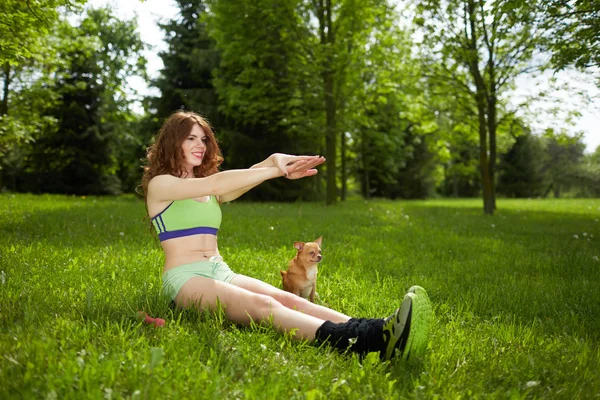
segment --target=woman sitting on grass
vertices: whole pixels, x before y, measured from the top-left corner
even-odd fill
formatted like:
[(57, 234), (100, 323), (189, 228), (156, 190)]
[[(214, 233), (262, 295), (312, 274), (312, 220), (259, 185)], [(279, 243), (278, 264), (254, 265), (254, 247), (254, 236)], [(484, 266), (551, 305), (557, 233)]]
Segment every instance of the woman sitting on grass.
[(220, 256), (217, 244), (217, 234), (222, 218), (219, 204), (233, 200), (266, 180), (284, 176), (289, 179), (298, 179), (315, 175), (317, 166), (325, 162), (324, 157), (275, 154), (248, 169), (218, 172), (218, 168), (223, 159), (211, 127), (200, 115), (190, 112), (178, 111), (167, 119), (147, 153), (147, 163), (142, 181), (147, 211), (158, 234), (165, 256), (163, 289), (178, 307), (196, 307), (201, 310), (215, 311), (220, 305), (230, 321), (246, 325), (252, 322), (271, 322), (276, 330), (289, 333), (297, 339), (320, 343), (328, 343), (342, 351), (351, 350), (361, 355), (377, 351), (384, 360), (390, 359), (397, 352), (405, 360), (411, 355), (421, 353), (426, 348), (431, 317), (431, 306), (425, 289), (414, 285), (404, 297), (400, 307), (387, 319), (354, 319), (334, 310), (315, 304), (256, 279), (234, 273)]

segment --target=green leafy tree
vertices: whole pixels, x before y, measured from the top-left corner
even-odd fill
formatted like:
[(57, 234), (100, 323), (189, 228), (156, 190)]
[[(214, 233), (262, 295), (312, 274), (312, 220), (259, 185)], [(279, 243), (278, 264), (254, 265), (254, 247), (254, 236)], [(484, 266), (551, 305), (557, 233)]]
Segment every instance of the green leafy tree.
[(545, 197), (551, 189), (553, 191), (554, 197), (559, 198), (566, 192), (578, 186), (585, 185), (586, 176), (581, 169), (581, 165), (584, 160), (585, 143), (582, 140), (582, 135), (571, 136), (564, 132), (556, 132), (552, 129), (547, 129), (544, 134), (544, 138), (546, 142), (546, 155), (543, 170), (545, 172), (549, 186), (544, 195)]
[(49, 115), (44, 115), (43, 110), (49, 107), (57, 101), (57, 93), (47, 90), (48, 79), (44, 76), (40, 76), (40, 66), (52, 62), (52, 51), (44, 51), (35, 57), (11, 66), (3, 77), (5, 88), (11, 86), (6, 92), (6, 114), (0, 116), (0, 188), (6, 187), (12, 190), (17, 190), (18, 175), (23, 171), (24, 165), (25, 149), (34, 144), (35, 134), (50, 129), (56, 124), (57, 120)]
[(474, 0), (420, 0), (416, 2), (417, 16), (415, 20), (423, 35), (422, 55), (432, 69), (428, 72), (429, 78), (441, 82), (452, 82), (455, 90), (468, 94), (476, 111), (479, 140), (479, 165), (483, 195), (483, 206), (485, 214), (493, 214), (495, 207), (495, 175), (497, 152), (497, 130), (503, 119), (499, 112), (503, 99), (519, 75), (528, 71), (537, 48), (543, 41), (542, 30), (537, 22), (540, 17), (536, 2), (517, 0), (498, 0), (490, 2)]
[[(384, 2), (370, 2), (358, 10), (354, 10), (339, 22), (340, 49), (336, 56), (340, 63), (336, 71), (335, 90), (337, 125), (341, 135), (341, 198), (345, 200), (347, 189), (347, 171), (351, 172), (359, 183), (364, 197), (379, 196), (389, 197), (398, 196), (399, 182), (408, 183), (407, 173), (401, 173), (409, 165), (416, 168), (418, 153), (413, 152), (411, 134), (421, 135), (420, 126), (423, 121), (413, 104), (420, 91), (415, 77), (419, 75), (416, 62), (411, 57), (412, 43), (407, 32), (397, 25), (398, 13)], [(345, 167), (350, 154), (355, 158), (351, 168)], [(357, 5), (349, 1), (346, 7)], [(421, 142), (421, 137), (414, 139)]]
[[(23, 60), (30, 58), (38, 51), (39, 39), (49, 34), (60, 17), (62, 8), (71, 11), (79, 10), (81, 5), (85, 4), (86, 0), (3, 0), (0, 4), (0, 16), (2, 16), (0, 26), (0, 63), (5, 69), (15, 63), (19, 63)], [(3, 110), (0, 109), (0, 116)]]
[[(276, 151), (295, 153), (320, 153), (320, 138), (310, 105), (310, 98), (315, 87), (315, 71), (303, 50), (310, 37), (307, 30), (301, 23), (295, 1), (264, 0), (253, 2), (233, 0), (228, 2), (213, 1), (209, 2), (211, 13), (208, 19), (211, 36), (215, 39), (220, 58), (219, 66), (214, 72), (214, 84), (220, 99), (220, 110), (227, 118), (227, 126), (220, 131), (227, 167), (235, 168), (246, 167)], [(248, 194), (247, 198), (285, 200), (293, 200), (299, 198), (314, 198), (318, 192), (318, 180), (301, 180), (292, 182), (270, 181)]]
[[(164, 33), (167, 49), (159, 53), (163, 66), (158, 77), (149, 83), (159, 90), (160, 94), (145, 99), (146, 114), (138, 125), (140, 136), (146, 145), (152, 140), (165, 118), (177, 110), (182, 109), (197, 112), (207, 118), (217, 131), (218, 138), (221, 142), (222, 149), (228, 162), (227, 147), (223, 142), (223, 131), (227, 131), (229, 122), (219, 110), (218, 96), (213, 83), (213, 75), (219, 64), (219, 56), (214, 39), (209, 36), (206, 20), (207, 9), (206, 2), (202, 0), (175, 0), (180, 12), (175, 18), (159, 25)], [(136, 160), (143, 158), (146, 149), (139, 149)]]
[[(475, 197), (479, 192), (481, 187), (478, 170), (478, 161), (479, 155), (477, 149), (478, 141), (477, 128), (466, 118), (462, 120), (451, 119), (446, 116), (446, 120), (441, 123), (439, 137), (443, 147), (447, 151), (443, 161), (443, 165), (444, 179), (439, 189), (441, 194), (456, 197)], [(445, 119), (441, 114), (440, 118)]]
[(39, 111), (48, 101), (52, 101), (52, 94), (39, 90), (39, 85), (31, 85), (39, 77), (39, 66), (44, 65), (51, 54), (48, 50), (48, 37), (58, 22), (62, 11), (71, 10), (78, 10), (85, 0), (31, 0), (27, 1), (17, 0), (5, 0), (0, 3), (0, 179), (0, 188), (4, 187), (6, 176), (10, 179), (9, 187), (14, 190), (16, 186), (16, 177), (22, 165), (23, 154), (21, 146), (25, 146), (32, 141), (33, 134), (51, 125), (55, 122), (51, 117), (40, 115)]
[(60, 25), (56, 33), (56, 47), (58, 56), (54, 65), (48, 66), (45, 72), (51, 77), (44, 89), (56, 94), (56, 101), (48, 105), (43, 114), (54, 118), (58, 124), (42, 131), (34, 137), (36, 143), (28, 149), (25, 159), (26, 176), (21, 188), (26, 191), (90, 194), (119, 193), (122, 188), (117, 172), (124, 158), (130, 156), (123, 149), (128, 141), (135, 140), (127, 129), (132, 117), (129, 98), (125, 89), (127, 77), (144, 73), (144, 60), (139, 54), (143, 46), (136, 29), (136, 21), (121, 21), (115, 18), (108, 8), (90, 10), (77, 26), (72, 26), (66, 22)]
[(584, 157), (584, 161), (581, 169), (582, 171), (582, 175), (585, 179), (586, 184), (585, 189), (582, 194), (587, 196), (594, 197), (600, 197), (600, 146), (598, 146), (594, 152), (590, 154), (586, 154)]
[(198, 112), (209, 119), (218, 128), (222, 125), (222, 117), (218, 110), (218, 101), (216, 92), (213, 85), (213, 72), (219, 65), (218, 53), (215, 47), (215, 42), (208, 34), (205, 19), (207, 8), (204, 0), (176, 0), (180, 11), (178, 17), (160, 25), (165, 35), (165, 40), (168, 45), (168, 49), (160, 54), (164, 66), (158, 78), (153, 81), (152, 85), (160, 90), (161, 95), (150, 99), (150, 112), (159, 122), (178, 109), (185, 109)]
[[(353, 124), (350, 120), (357, 115), (348, 100), (355, 96), (360, 96), (356, 93), (361, 73), (366, 65), (364, 56), (370, 47), (378, 47), (383, 44), (373, 37), (378, 36), (377, 28), (383, 29), (394, 16), (387, 1), (373, 0), (364, 1), (350, 0), (317, 0), (302, 2), (302, 14), (305, 26), (309, 28), (317, 44), (307, 51), (313, 64), (318, 67), (318, 74), (321, 80), (322, 109), (324, 113), (325, 135), (325, 154), (328, 160), (327, 167), (327, 175), (326, 204), (336, 204), (339, 195), (338, 186), (338, 156), (341, 162), (342, 199), (346, 193), (347, 169), (345, 164), (347, 159), (347, 128)], [(341, 143), (341, 157), (338, 151), (338, 143)], [(390, 17), (386, 19), (387, 12), (390, 12)], [(355, 127), (365, 123), (360, 121)]]
[[(422, 94), (416, 97), (416, 101), (412, 103), (418, 105), (413, 120), (418, 121), (432, 131), (429, 140), (433, 145), (432, 151), (436, 153), (437, 172), (439, 176), (436, 181), (437, 189), (442, 195), (457, 197), (472, 197), (478, 195), (481, 189), (479, 167), (478, 138), (478, 127), (477, 110), (474, 106), (471, 94), (461, 86), (467, 77), (444, 80), (435, 75), (429, 75), (443, 67), (437, 66), (435, 61), (427, 60), (422, 73), (425, 77), (421, 89)], [(459, 75), (460, 71), (454, 71), (455, 76)], [(419, 65), (419, 61), (415, 60), (415, 64)], [(461, 75), (467, 75), (464, 70)]]
[(600, 2), (593, 0), (548, 0), (540, 3), (545, 16), (544, 25), (548, 32), (549, 43), (547, 47), (552, 53), (552, 64), (559, 70), (572, 65), (578, 68), (587, 69), (592, 69), (600, 66), (600, 37), (599, 33), (600, 21)]
[[(366, 59), (368, 68), (362, 69), (361, 80), (364, 84), (363, 90), (357, 97), (362, 107), (357, 108), (358, 124), (353, 136), (353, 149), (356, 155), (355, 172), (360, 182), (362, 195), (368, 198), (374, 196), (393, 198), (423, 198), (435, 191), (432, 174), (436, 157), (430, 146), (434, 138), (433, 134), (437, 128), (431, 117), (419, 107), (419, 86), (409, 77), (417, 72), (411, 67), (419, 64), (410, 59), (410, 48), (399, 31), (394, 46), (381, 46), (372, 50)], [(389, 38), (390, 31), (382, 29), (382, 34)]]
[(590, 154), (588, 158), (589, 162), (596, 165), (600, 165), (600, 145), (598, 146), (597, 146), (594, 152)]
[(521, 198), (525, 198), (541, 196), (544, 192), (545, 187), (544, 170), (545, 148), (543, 139), (533, 134), (526, 129), (521, 133), (517, 133), (515, 141), (509, 151), (502, 156), (499, 168), (499, 173), (498, 192), (510, 197)]

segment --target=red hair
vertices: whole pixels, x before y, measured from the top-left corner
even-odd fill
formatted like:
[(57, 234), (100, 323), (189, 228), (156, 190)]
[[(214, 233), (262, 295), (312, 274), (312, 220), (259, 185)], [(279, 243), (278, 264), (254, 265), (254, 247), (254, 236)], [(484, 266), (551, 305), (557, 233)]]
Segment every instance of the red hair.
[(201, 165), (194, 167), (193, 172), (196, 178), (209, 176), (216, 173), (223, 160), (222, 154), (217, 142), (213, 131), (208, 121), (198, 114), (190, 111), (177, 111), (167, 118), (157, 135), (154, 142), (147, 150), (146, 156), (147, 160), (141, 182), (144, 197), (147, 201), (147, 191), (150, 180), (157, 175), (169, 174), (178, 177), (184, 177), (186, 172), (183, 166), (184, 155), (182, 149), (182, 144), (189, 135), (194, 125), (198, 125), (206, 135), (206, 150)]

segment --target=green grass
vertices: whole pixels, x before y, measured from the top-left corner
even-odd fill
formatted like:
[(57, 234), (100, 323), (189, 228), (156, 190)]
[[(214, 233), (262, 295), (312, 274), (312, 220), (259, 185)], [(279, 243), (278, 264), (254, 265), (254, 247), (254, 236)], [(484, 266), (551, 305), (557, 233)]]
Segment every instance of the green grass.
[[(280, 286), (279, 271), (294, 254), (293, 241), (310, 241), (323, 234), (323, 254), (318, 283), (322, 303), (358, 318), (387, 316), (397, 307), (404, 292), (414, 283), (426, 287), (434, 305), (435, 319), (427, 354), (422, 360), (407, 364), (397, 361), (382, 363), (372, 356), (364, 360), (296, 341), (263, 326), (239, 327), (217, 317), (190, 311), (174, 311), (159, 293), (163, 254), (149, 233), (142, 202), (133, 198), (89, 198), (2, 194), (0, 198), (0, 398), (68, 399), (73, 398), (137, 398), (170, 399), (191, 398), (332, 399), (433, 398), (594, 398), (600, 391), (600, 243), (600, 200), (499, 200), (495, 217), (483, 216), (480, 200), (392, 201), (351, 201), (332, 208), (316, 204), (226, 204), (219, 238), (221, 253), (234, 270)], [(136, 320), (137, 309), (167, 319), (166, 327), (157, 329)]]

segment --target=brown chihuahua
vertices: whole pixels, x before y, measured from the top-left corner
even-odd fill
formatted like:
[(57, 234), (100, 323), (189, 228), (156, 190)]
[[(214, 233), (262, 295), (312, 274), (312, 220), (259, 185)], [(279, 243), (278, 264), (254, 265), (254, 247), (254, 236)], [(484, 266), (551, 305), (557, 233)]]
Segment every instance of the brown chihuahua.
[(312, 242), (295, 242), (294, 246), (298, 251), (297, 255), (290, 261), (287, 271), (280, 271), (282, 277), (284, 290), (314, 302), (316, 291), (317, 265), (322, 259), (321, 250), (320, 246), (322, 241), (322, 236)]

